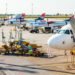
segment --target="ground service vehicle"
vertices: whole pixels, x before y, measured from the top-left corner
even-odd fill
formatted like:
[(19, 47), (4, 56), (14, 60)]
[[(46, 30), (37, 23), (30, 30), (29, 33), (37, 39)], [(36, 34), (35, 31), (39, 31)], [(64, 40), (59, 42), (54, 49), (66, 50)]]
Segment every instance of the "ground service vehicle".
[(51, 27), (42, 27), (42, 29), (41, 29), (43, 33), (51, 33), (52, 31)]

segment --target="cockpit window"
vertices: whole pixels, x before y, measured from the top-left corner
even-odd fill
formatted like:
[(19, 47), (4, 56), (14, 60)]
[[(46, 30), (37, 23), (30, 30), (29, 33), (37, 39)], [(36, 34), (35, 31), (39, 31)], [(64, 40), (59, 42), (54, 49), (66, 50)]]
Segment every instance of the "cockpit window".
[(61, 30), (57, 33), (62, 34), (70, 34), (70, 31), (68, 30)]
[(60, 34), (64, 34), (65, 30), (59, 30), (58, 34), (59, 33)]
[(70, 34), (69, 30), (65, 30), (65, 34)]

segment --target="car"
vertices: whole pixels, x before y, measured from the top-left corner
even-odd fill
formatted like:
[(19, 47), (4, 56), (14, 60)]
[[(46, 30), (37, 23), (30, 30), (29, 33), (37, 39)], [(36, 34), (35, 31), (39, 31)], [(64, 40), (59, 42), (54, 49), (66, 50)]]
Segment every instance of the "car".
[(31, 28), (30, 33), (39, 33), (39, 29), (32, 29)]

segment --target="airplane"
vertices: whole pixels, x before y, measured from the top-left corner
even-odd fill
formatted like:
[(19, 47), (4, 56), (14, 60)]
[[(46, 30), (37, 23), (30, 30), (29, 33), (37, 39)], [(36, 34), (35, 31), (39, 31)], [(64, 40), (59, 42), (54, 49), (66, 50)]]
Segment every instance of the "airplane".
[(68, 20), (71, 22), (61, 28), (58, 33), (54, 34), (53, 36), (48, 39), (47, 43), (49, 47), (57, 49), (66, 50), (70, 50), (75, 49), (75, 16), (74, 15), (68, 19)]
[(59, 21), (53, 20), (47, 21), (44, 19), (46, 15), (45, 13), (42, 13), (41, 16), (34, 20), (28, 20), (26, 21), (28, 26), (40, 27), (44, 27), (55, 26), (61, 26), (66, 25), (68, 21), (67, 20)]
[(26, 22), (30, 25), (28, 26), (40, 27), (44, 26), (48, 26), (48, 24), (46, 20), (44, 20), (44, 19), (46, 15), (45, 13), (42, 13), (40, 17), (39, 17), (34, 20), (29, 20)]
[(14, 17), (7, 20), (6, 20), (4, 24), (6, 25), (11, 24), (25, 24), (25, 19), (24, 21), (25, 15), (25, 13), (23, 13), (21, 14), (15, 15)]

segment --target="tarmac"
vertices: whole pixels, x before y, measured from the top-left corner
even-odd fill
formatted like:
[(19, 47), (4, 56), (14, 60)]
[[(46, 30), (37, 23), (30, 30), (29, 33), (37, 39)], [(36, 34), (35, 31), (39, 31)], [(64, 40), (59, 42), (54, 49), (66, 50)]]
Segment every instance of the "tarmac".
[(4, 71), (0, 71), (0, 75), (6, 75), (6, 73)]
[[(23, 31), (22, 34), (23, 39), (26, 39), (24, 40), (31, 42), (29, 43), (34, 43), (42, 46), (41, 50), (42, 50), (47, 53), (49, 54), (47, 55), (52, 55), (55, 57), (38, 57), (26, 56), (22, 56), (18, 55), (20, 56), (14, 55), (0, 55), (0, 75), (75, 75), (75, 69), (72, 70), (72, 69), (68, 67), (68, 66), (72, 64), (71, 61), (71, 56), (68, 50), (67, 52), (67, 56), (64, 55), (64, 50), (59, 50), (53, 49), (49, 47), (48, 48), (47, 42), (48, 38), (52, 36), (54, 34), (40, 33), (42, 32), (35, 34), (37, 33), (32, 33), (34, 34), (27, 32), (29, 31)], [(10, 40), (9, 37), (9, 31), (12, 29), (13, 30), (13, 27), (11, 26), (5, 27), (7, 26), (3, 27), (0, 29), (0, 34), (1, 35), (2, 35), (1, 32), (2, 34), (2, 29), (6, 28), (5, 29), (4, 31), (5, 35), (6, 39), (5, 39), (6, 41)], [(13, 33), (14, 38), (15, 36), (14, 30)], [(0, 41), (2, 40), (0, 38)], [(0, 37), (1, 38), (2, 38), (1, 36)]]
[[(8, 57), (8, 55), (4, 56), (5, 55), (0, 55), (0, 67), (2, 75), (75, 75), (75, 71), (73, 70), (67, 69), (69, 64), (72, 64), (70, 62), (66, 62), (66, 56), (62, 56), (53, 58), (47, 58), (33, 57), (19, 56), (13, 56), (9, 55)], [(60, 58), (64, 59), (65, 57), (65, 59), (65, 60), (60, 60), (58, 59), (62, 59)], [(57, 62), (54, 62), (55, 61)]]

